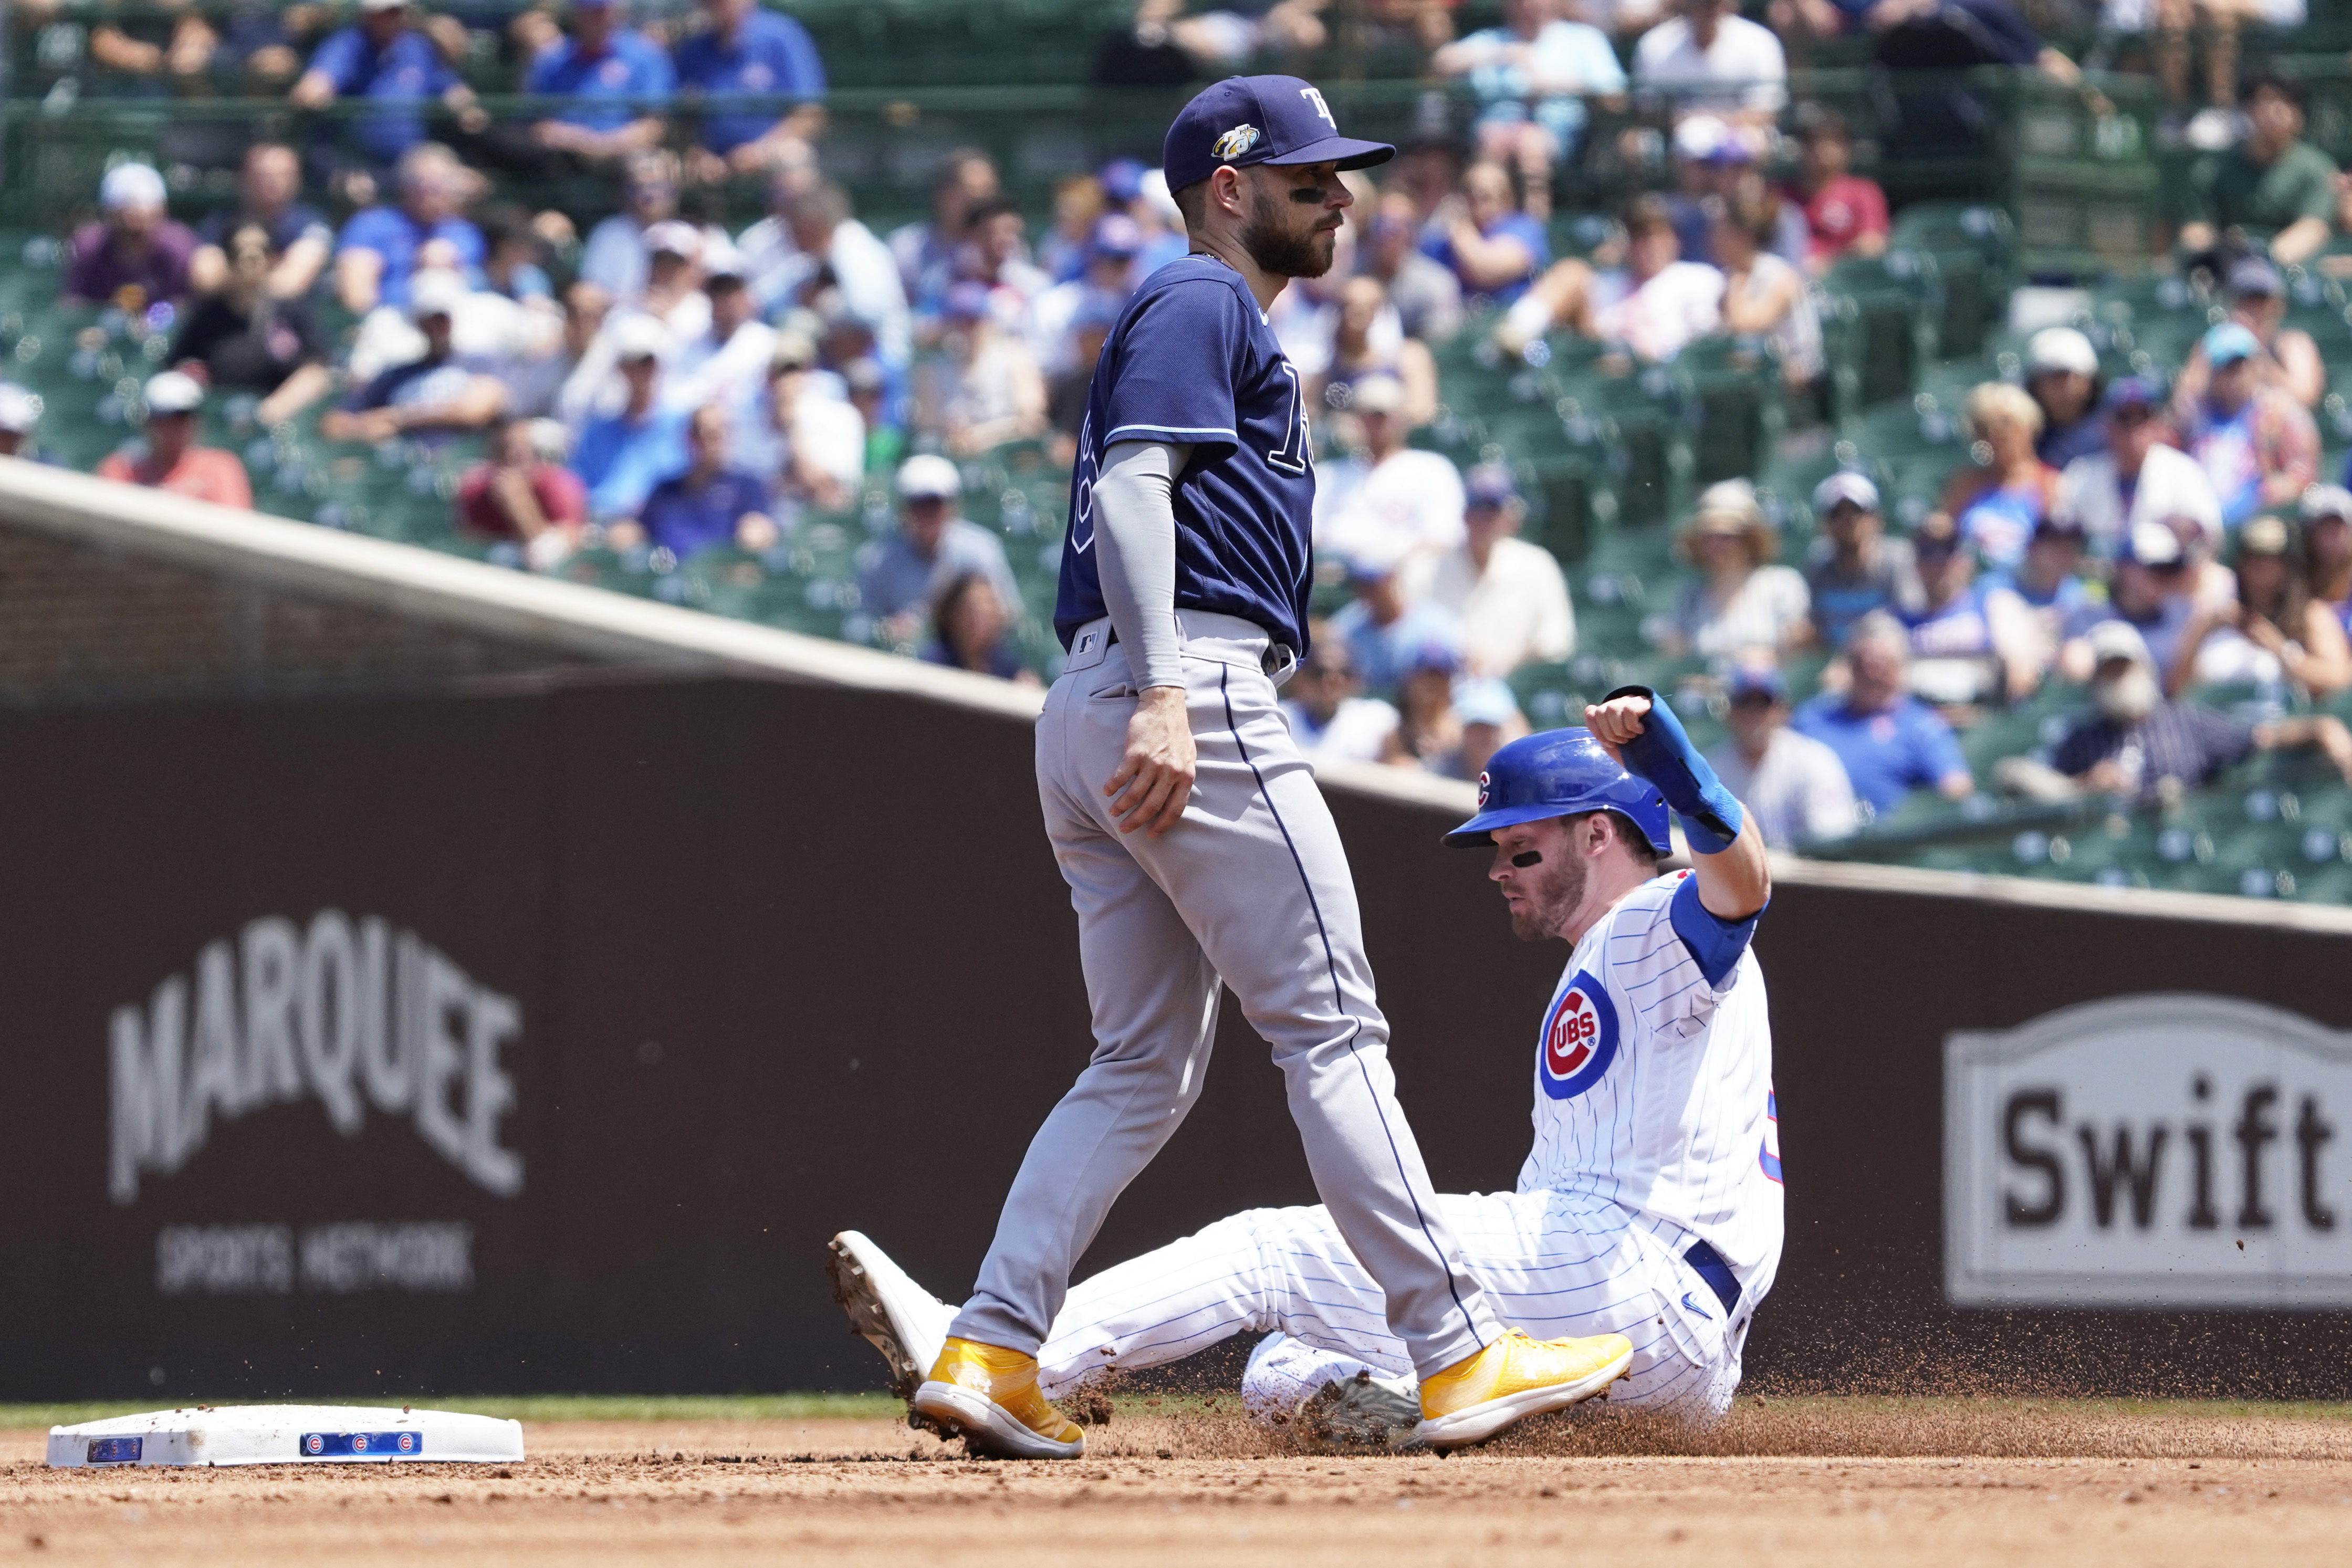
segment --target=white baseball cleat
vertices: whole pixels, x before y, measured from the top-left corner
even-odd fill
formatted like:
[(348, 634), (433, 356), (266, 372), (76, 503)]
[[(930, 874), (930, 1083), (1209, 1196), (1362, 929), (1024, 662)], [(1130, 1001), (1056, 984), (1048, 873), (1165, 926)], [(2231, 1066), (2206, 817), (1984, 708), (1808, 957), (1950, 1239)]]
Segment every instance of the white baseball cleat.
[(890, 1388), (898, 1397), (910, 1401), (941, 1353), (955, 1310), (919, 1287), (886, 1252), (859, 1231), (843, 1231), (830, 1242), (827, 1267), (835, 1298), (848, 1316), (852, 1331), (866, 1339), (880, 1352), (890, 1368)]

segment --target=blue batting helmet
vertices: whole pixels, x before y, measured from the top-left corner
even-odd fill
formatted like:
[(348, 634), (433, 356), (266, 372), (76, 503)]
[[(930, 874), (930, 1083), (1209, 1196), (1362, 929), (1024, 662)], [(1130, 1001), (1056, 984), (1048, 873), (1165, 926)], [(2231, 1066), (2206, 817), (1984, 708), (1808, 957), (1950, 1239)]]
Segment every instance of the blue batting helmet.
[(1450, 846), (1490, 846), (1494, 828), (1597, 810), (1613, 811), (1639, 829), (1661, 856), (1671, 853), (1667, 805), (1656, 788), (1622, 768), (1588, 729), (1578, 727), (1539, 731), (1497, 749), (1479, 777), (1479, 812), (1443, 838)]

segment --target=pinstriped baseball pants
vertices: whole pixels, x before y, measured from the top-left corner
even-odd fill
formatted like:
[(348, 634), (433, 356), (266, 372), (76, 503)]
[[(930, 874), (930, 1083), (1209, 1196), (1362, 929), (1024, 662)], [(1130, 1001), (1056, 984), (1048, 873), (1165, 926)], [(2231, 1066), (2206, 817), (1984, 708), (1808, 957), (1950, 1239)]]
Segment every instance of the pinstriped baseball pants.
[[(1093, 1276), (1072, 1289), (1040, 1356), (1042, 1389), (1056, 1398), (1106, 1369), (1133, 1370), (1174, 1361), (1238, 1333), (1280, 1331), (1298, 1342), (1282, 1357), (1287, 1376), (1315, 1382), (1352, 1375), (1360, 1365), (1394, 1375), (1412, 1369), (1402, 1345), (1382, 1321), (1380, 1293), (1322, 1208), (1288, 1207), (1246, 1211)], [(1726, 1412), (1739, 1380), (1744, 1337), (1756, 1303), (1743, 1300), (1727, 1322), (1718, 1299), (1668, 1240), (1613, 1202), (1587, 1196), (1533, 1192), (1439, 1195), (1436, 1200), (1461, 1247), (1464, 1263), (1509, 1324), (1541, 1339), (1624, 1333), (1635, 1347), (1628, 1376), (1609, 1394), (1612, 1407), (1663, 1410), (1705, 1421)]]

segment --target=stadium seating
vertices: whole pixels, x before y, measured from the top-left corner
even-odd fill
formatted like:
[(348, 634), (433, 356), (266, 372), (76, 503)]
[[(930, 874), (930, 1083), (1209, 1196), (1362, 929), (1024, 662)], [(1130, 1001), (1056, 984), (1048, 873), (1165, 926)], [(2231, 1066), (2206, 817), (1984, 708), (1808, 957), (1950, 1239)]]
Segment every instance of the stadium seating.
[[(1797, 96), (1839, 107), (1861, 133), (1860, 160), (1899, 200), (1895, 230), (1884, 258), (1842, 262), (1818, 289), (1830, 370), (1824, 405), (1790, 400), (1770, 355), (1752, 342), (1702, 342), (1669, 364), (1635, 369), (1596, 345), (1554, 337), (1507, 356), (1479, 321), (1438, 352), (1442, 412), (1414, 440), (1459, 462), (1508, 462), (1531, 504), (1525, 531), (1568, 569), (1580, 631), (1575, 658), (1518, 671), (1511, 683), (1535, 723), (1571, 722), (1583, 701), (1633, 680), (1675, 694), (1702, 745), (1723, 739), (1718, 671), (1654, 653), (1644, 623), (1670, 608), (1688, 569), (1673, 553), (1672, 529), (1699, 486), (1751, 476), (1793, 562), (1813, 540), (1812, 486), (1838, 467), (1871, 473), (1898, 529), (1916, 525), (1970, 451), (1958, 410), (1979, 382), (2021, 379), (2022, 336), (2010, 332), (2005, 306), (2016, 285), (2053, 279), (2080, 285), (2074, 314), (2111, 374), (2177, 365), (2218, 309), (2179, 279), (2144, 274), (2158, 192), (2175, 173), (2146, 79), (2102, 77), (2093, 89), (2061, 89), (2030, 73), (1990, 71), (1904, 90), (1969, 90), (1992, 109), (1997, 133), (1969, 148), (1907, 144), (1898, 132), (1905, 106), (1852, 46), (1834, 46), (1793, 82)], [(1091, 86), (1096, 54), (1130, 9), (1106, 0), (803, 0), (793, 7), (824, 48), (834, 83), (824, 162), (877, 228), (923, 212), (936, 154), (961, 142), (989, 149), (1034, 220), (1057, 178), (1121, 154), (1151, 158), (1181, 89)], [(281, 100), (160, 91), (91, 68), (89, 27), (138, 7), (69, 3), (9, 37), (15, 77), (0, 174), (12, 196), (0, 278), (0, 346), (13, 375), (46, 400), (40, 441), (50, 458), (87, 469), (130, 436), (142, 379), (162, 359), (165, 339), (115, 313), (59, 307), (56, 236), (88, 207), (100, 173), (126, 154), (156, 159), (187, 216), (226, 197), (236, 152), (253, 135), (306, 132)], [(2054, 879), (2329, 900), (2352, 897), (2352, 794), (2311, 758), (2266, 757), (2159, 811), (1917, 798), (1824, 855)], [(243, 456), (265, 511), (514, 565), (516, 552), (457, 534), (448, 503), (478, 441), (402, 442), (366, 451), (323, 442), (313, 416), (259, 429), (248, 398), (216, 397), (205, 413), (205, 439)], [(810, 516), (767, 553), (582, 551), (561, 568), (572, 580), (824, 637), (871, 643), (886, 635), (857, 598), (858, 552), (890, 525), (895, 503), (877, 475), (845, 511)], [(1052, 668), (1051, 610), (1068, 477), (1027, 446), (963, 462), (966, 515), (1002, 535), (1024, 603), (1020, 651), (1034, 668)], [(1586, 256), (1610, 237), (1609, 208), (1671, 172), (1618, 131), (1663, 123), (1641, 104), (1597, 116), (1581, 160), (1562, 173), (1554, 252)], [(1428, 82), (1367, 56), (1324, 76), (1351, 130), (1400, 138), (1462, 107)], [(1977, 715), (1962, 742), (1981, 780), (1996, 760), (2053, 740), (2077, 699), (2055, 689), (2022, 707)], [(2339, 387), (2352, 375), (2352, 299), (2318, 268), (2290, 274), (2293, 322), (2314, 334)], [(2352, 65), (2316, 54), (2296, 65), (2315, 90), (2311, 137), (2338, 157), (2352, 156)], [(520, 111), (512, 66), (488, 34), (465, 71), (496, 113)], [(608, 189), (505, 192), (591, 219), (610, 206)], [(2331, 474), (2352, 442), (2352, 405), (2332, 395), (2319, 412)], [(2352, 7), (2321, 7), (2301, 48), (2352, 44)], [(732, 220), (753, 216), (762, 194), (746, 183), (721, 193)], [(1822, 660), (1792, 660), (1792, 684), (1810, 691)], [(2221, 694), (2252, 711), (2279, 693)], [(1335, 579), (1318, 589), (1326, 608), (1345, 598)]]

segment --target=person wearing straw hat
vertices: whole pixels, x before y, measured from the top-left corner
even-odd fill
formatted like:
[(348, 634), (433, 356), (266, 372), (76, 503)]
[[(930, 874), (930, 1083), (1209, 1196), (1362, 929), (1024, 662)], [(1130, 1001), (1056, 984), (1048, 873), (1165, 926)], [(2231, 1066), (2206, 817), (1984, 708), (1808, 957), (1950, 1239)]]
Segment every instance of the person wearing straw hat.
[(1693, 653), (1724, 659), (1755, 648), (1776, 654), (1811, 640), (1810, 595), (1804, 578), (1796, 569), (1778, 563), (1779, 537), (1763, 515), (1750, 483), (1734, 479), (1708, 487), (1676, 535), (1676, 551), (1702, 574), (1700, 579), (1686, 584), (1656, 639), (1663, 651), (1677, 656)]

